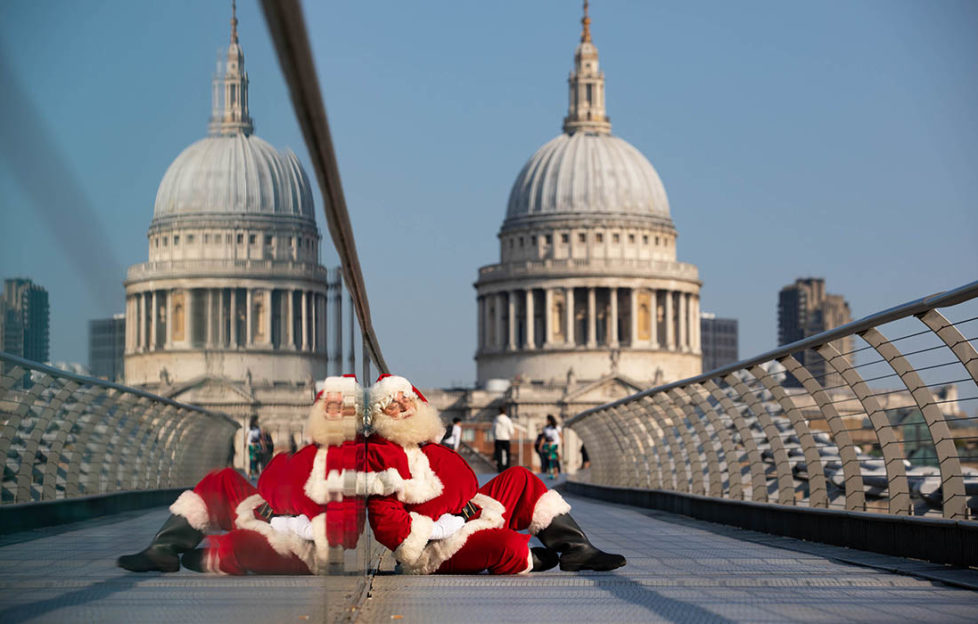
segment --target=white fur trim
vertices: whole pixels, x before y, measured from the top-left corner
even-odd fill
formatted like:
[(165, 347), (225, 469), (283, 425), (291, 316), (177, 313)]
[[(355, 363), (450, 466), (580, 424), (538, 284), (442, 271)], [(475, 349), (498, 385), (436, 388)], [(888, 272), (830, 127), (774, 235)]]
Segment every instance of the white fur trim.
[(387, 496), (401, 489), (404, 481), (398, 472), (396, 468), (389, 468), (380, 472), (358, 472), (357, 475), (355, 494), (359, 496), (370, 496), (374, 495), (383, 496)]
[(255, 494), (245, 499), (235, 508), (235, 524), (238, 528), (250, 530), (260, 533), (277, 553), (284, 556), (297, 555), (311, 570), (315, 570), (315, 546), (313, 542), (301, 538), (293, 532), (280, 532), (271, 527), (269, 523), (254, 517), (254, 510), (266, 501), (259, 494)]
[(315, 555), (314, 559), (315, 567), (312, 571), (314, 574), (318, 574), (318, 570), (328, 564), (329, 552), (329, 546), (326, 533), (326, 513), (320, 513), (311, 520), (313, 530), (315, 550)]
[(227, 575), (227, 573), (221, 570), (217, 551), (213, 549), (208, 548), (205, 553), (204, 562), (204, 569), (208, 572), (221, 575)]
[(349, 495), (354, 493), (355, 485), (352, 481), (356, 474), (345, 471), (332, 470), (327, 474), (326, 470), (329, 447), (317, 449), (312, 469), (303, 489), (306, 495), (313, 501), (319, 504), (324, 504), (336, 500), (342, 500), (344, 494)]
[(445, 489), (441, 480), (434, 472), (427, 457), (418, 446), (403, 447), (406, 455), (412, 479), (402, 480), (396, 497), (401, 501), (408, 504), (419, 504), (433, 499), (441, 495)]
[[(465, 523), (463, 527), (446, 539), (429, 542), (414, 562), (400, 559), (396, 550), (394, 555), (402, 565), (404, 572), (408, 574), (430, 574), (434, 572), (446, 561), (459, 551), (473, 533), (486, 529), (503, 527), (505, 523), (503, 516), (505, 509), (501, 503), (483, 494), (476, 494), (471, 501), (481, 508), (480, 516)], [(428, 521), (433, 523), (429, 517)], [(416, 515), (412, 512), (412, 517)]]
[(371, 413), (382, 410), (398, 392), (402, 392), (408, 396), (415, 396), (411, 382), (406, 378), (399, 376), (388, 376), (375, 383), (370, 389), (370, 409)]
[(524, 575), (532, 572), (533, 568), (533, 554), (528, 544), (527, 559), (528, 567), (522, 571), (517, 574)]
[(409, 535), (404, 539), (394, 552), (395, 559), (401, 563), (406, 568), (415, 564), (425, 550), (433, 528), (434, 521), (429, 517), (413, 512), (409, 512), (411, 520), (411, 527)]
[(535, 535), (540, 531), (548, 527), (555, 516), (570, 512), (571, 507), (556, 490), (549, 490), (539, 498), (534, 508), (532, 518), (528, 529), (531, 535)]
[(210, 528), (209, 515), (206, 504), (201, 496), (190, 489), (181, 493), (180, 495), (169, 508), (170, 513), (184, 517), (193, 528), (203, 532)]

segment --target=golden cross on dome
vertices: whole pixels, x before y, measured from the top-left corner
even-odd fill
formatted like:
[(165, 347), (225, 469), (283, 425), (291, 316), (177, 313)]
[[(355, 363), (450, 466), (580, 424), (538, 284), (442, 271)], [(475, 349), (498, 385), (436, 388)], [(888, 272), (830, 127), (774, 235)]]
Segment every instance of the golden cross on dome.
[(590, 19), (588, 14), (589, 4), (588, 0), (584, 0), (583, 5), (584, 16), (581, 21), (583, 26), (583, 29), (581, 37), (581, 42), (591, 42), (590, 23)]

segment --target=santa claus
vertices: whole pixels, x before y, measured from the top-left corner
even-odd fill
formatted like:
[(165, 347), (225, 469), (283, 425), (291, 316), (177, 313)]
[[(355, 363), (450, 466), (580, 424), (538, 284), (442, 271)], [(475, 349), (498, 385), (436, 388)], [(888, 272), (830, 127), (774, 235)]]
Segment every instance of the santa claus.
[[(444, 433), (444, 425), (421, 393), (404, 377), (382, 375), (371, 389), (369, 409), (374, 433), (367, 441), (368, 465), (393, 492), (389, 495), (371, 497), (367, 502), (369, 522), (378, 541), (392, 550), (404, 573), (467, 573), (520, 574), (559, 566), (563, 570), (610, 570), (626, 565), (624, 556), (602, 552), (593, 546), (569, 513), (570, 505), (555, 491), (550, 491), (537, 476), (521, 466), (507, 469), (480, 488), (477, 479), (467, 462), (455, 451), (436, 443)], [(545, 547), (529, 548), (530, 535), (535, 535)]]
[[(363, 503), (353, 495), (386, 492), (380, 482), (361, 472), (364, 460), (362, 439), (356, 439), (362, 416), (363, 390), (353, 376), (327, 378), (310, 411), (307, 432), (313, 443), (292, 454), (277, 454), (262, 473), (257, 488), (231, 467), (209, 473), (192, 490), (184, 491), (170, 507), (171, 514), (146, 550), (119, 558), (116, 563), (126, 570), (176, 572), (182, 564), (191, 570), (235, 574), (315, 574), (327, 561), (330, 547), (354, 548), (363, 522)], [(195, 549), (208, 531), (227, 531), (222, 534), (209, 535), (205, 548)]]

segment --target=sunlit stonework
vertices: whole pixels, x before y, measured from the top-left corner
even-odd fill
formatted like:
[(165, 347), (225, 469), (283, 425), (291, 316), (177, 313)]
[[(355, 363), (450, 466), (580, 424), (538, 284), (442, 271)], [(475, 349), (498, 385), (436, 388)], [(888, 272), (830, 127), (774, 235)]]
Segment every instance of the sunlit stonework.
[(657, 384), (693, 376), (702, 372), (699, 327), (699, 278), (696, 266), (677, 261), (677, 235), (664, 186), (652, 165), (635, 147), (613, 135), (605, 104), (605, 84), (586, 13), (581, 38), (574, 55), (574, 68), (569, 78), (569, 106), (562, 133), (542, 146), (523, 167), (511, 189), (505, 220), (499, 232), (500, 262), (480, 268), (477, 283), (478, 320), (477, 377), (480, 389), (460, 397), (458, 393), (434, 394), (441, 407), (469, 419), (491, 418), (495, 406), (505, 403), (531, 426), (529, 436), (548, 413), (566, 418), (582, 410)]

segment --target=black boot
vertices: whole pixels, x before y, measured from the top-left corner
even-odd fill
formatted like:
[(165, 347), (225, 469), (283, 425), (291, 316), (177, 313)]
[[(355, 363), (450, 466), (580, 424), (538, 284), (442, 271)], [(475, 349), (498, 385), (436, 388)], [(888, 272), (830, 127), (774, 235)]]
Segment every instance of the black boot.
[(559, 561), (559, 557), (558, 553), (548, 548), (542, 547), (533, 547), (531, 550), (533, 566), (532, 572), (548, 570), (556, 566)]
[(183, 554), (181, 560), (183, 567), (196, 572), (202, 573), (208, 571), (205, 569), (206, 553), (206, 549), (195, 549)]
[(129, 555), (122, 556), (117, 559), (117, 565), (125, 569), (136, 572), (156, 571), (167, 572), (177, 572), (180, 566), (179, 554), (191, 550), (196, 547), (203, 538), (203, 533), (193, 528), (182, 515), (171, 515), (155, 536), (151, 544), (141, 552)]
[(586, 570), (608, 571), (624, 566), (626, 561), (623, 555), (605, 553), (592, 545), (583, 531), (570, 515), (566, 513), (554, 517), (549, 526), (538, 533), (536, 537), (547, 547), (560, 553), (559, 565), (561, 570), (571, 571)]

